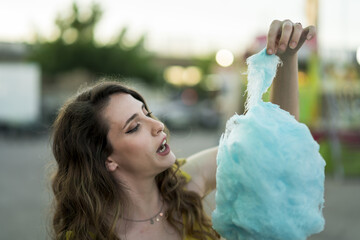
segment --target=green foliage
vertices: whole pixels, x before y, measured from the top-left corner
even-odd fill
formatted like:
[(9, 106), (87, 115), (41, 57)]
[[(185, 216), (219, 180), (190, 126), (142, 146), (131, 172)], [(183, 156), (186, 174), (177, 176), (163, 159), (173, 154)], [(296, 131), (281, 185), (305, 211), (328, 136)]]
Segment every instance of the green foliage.
[[(193, 66), (199, 67), (202, 73), (203, 77), (203, 80), (202, 78), (201, 82), (204, 83), (204, 78), (204, 77), (212, 73), (212, 69), (211, 69), (215, 63), (216, 63), (215, 58), (216, 53), (213, 53), (206, 56), (194, 58), (191, 61)], [(207, 98), (208, 96), (208, 92), (204, 84), (199, 83), (201, 84), (199, 84), (193, 87), (197, 92), (198, 93), (200, 98)]]
[(65, 42), (71, 42), (72, 37), (74, 41), (84, 43), (94, 43), (94, 29), (96, 25), (100, 20), (103, 13), (100, 6), (98, 4), (94, 3), (91, 5), (89, 14), (81, 13), (76, 3), (73, 3), (72, 7), (72, 11), (70, 15), (62, 18), (60, 14), (55, 21), (55, 23), (60, 33), (60, 39)]
[(30, 60), (40, 63), (44, 74), (51, 76), (61, 72), (68, 71), (79, 68), (88, 70), (90, 72), (100, 76), (105, 76), (107, 75), (125, 77), (138, 78), (151, 84), (159, 83), (158, 73), (159, 71), (152, 63), (153, 55), (148, 52), (144, 49), (144, 45), (145, 37), (143, 36), (131, 46), (124, 44), (126, 38), (127, 28), (123, 29), (114, 42), (100, 47), (96, 42), (94, 36), (94, 30), (103, 13), (99, 5), (94, 3), (92, 4), (88, 13), (81, 12), (77, 4), (73, 3), (70, 14), (66, 17), (59, 15), (55, 21), (56, 28), (58, 29), (59, 35), (54, 41), (43, 42), (39, 40), (35, 45), (29, 57)]
[(212, 71), (212, 66), (216, 63), (215, 59), (216, 53), (212, 53), (207, 56), (205, 56), (201, 58), (194, 58), (192, 59), (193, 65), (199, 67), (202, 71), (204, 75), (210, 74)]
[[(345, 176), (353, 177), (356, 176), (360, 176), (360, 151), (358, 147), (359, 146), (352, 146), (348, 144), (342, 143), (341, 144), (341, 153), (340, 157), (341, 159), (341, 163), (344, 169)], [(330, 141), (328, 139), (320, 141), (319, 146), (320, 144), (320, 153), (326, 162), (326, 165), (325, 170), (327, 174), (333, 174), (335, 170), (334, 161), (332, 153), (332, 147)]]

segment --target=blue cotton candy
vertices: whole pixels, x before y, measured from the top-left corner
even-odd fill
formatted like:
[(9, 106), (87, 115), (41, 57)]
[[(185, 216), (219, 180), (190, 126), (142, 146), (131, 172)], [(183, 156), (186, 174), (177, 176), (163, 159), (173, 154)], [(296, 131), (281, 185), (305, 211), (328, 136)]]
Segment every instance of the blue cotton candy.
[(294, 117), (274, 104), (262, 101), (262, 95), (271, 84), (280, 60), (276, 55), (267, 55), (265, 49), (259, 53), (250, 57), (247, 61), (248, 65), (248, 88), (247, 111), (246, 115), (234, 115), (227, 121), (225, 133), (221, 136), (217, 158), (217, 177), (216, 208), (212, 214), (213, 226), (221, 236), (229, 240), (245, 239), (250, 240), (302, 240), (313, 234), (323, 230), (325, 222), (322, 213), (324, 201), (324, 170), (325, 162), (319, 153), (319, 146), (314, 140), (308, 128), (303, 124), (296, 121)]

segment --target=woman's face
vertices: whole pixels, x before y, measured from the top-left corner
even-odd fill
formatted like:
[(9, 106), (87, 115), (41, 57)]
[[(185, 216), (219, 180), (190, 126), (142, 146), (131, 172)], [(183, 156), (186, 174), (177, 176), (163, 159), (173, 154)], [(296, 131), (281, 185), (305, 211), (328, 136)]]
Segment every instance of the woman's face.
[(134, 177), (152, 177), (172, 166), (176, 160), (175, 156), (167, 144), (163, 144), (166, 139), (166, 135), (163, 131), (164, 127), (163, 123), (150, 117), (143, 103), (129, 94), (120, 93), (110, 96), (110, 102), (104, 110), (103, 115), (109, 126), (108, 139), (113, 149), (112, 153), (108, 158), (107, 163), (108, 169), (120, 171), (122, 175), (126, 175)]

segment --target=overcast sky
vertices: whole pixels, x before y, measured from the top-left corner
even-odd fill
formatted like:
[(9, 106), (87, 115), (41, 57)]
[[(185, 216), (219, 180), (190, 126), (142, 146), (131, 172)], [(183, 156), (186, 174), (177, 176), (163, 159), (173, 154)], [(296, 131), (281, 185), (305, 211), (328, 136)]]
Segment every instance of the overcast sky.
[[(306, 25), (305, 5), (306, 0), (185, 0), (178, 1), (166, 0), (101, 0), (101, 5), (104, 11), (103, 17), (96, 30), (96, 36), (99, 41), (106, 42), (118, 33), (122, 27), (129, 26), (129, 38), (136, 39), (142, 34), (147, 33), (147, 45), (150, 50), (172, 53), (203, 53), (222, 48), (226, 48), (235, 51), (243, 51), (257, 35), (266, 33), (269, 25), (273, 19), (284, 19), (288, 18), (296, 22), (301, 22)], [(38, 31), (43, 35), (50, 36), (53, 32), (54, 20), (58, 12), (67, 12), (73, 0), (0, 0), (0, 41), (31, 41), (34, 32)], [(319, 24), (318, 32), (321, 48), (341, 48), (356, 49), (360, 44), (360, 0), (320, 0)], [(88, 6), (92, 0), (78, 0), (79, 5)]]

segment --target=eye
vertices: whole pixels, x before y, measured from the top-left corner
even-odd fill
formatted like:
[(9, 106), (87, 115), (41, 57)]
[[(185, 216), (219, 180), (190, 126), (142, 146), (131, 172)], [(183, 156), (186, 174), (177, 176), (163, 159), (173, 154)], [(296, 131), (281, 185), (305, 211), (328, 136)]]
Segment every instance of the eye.
[(137, 124), (135, 127), (130, 130), (125, 133), (128, 134), (129, 134), (137, 131), (140, 125), (141, 124)]
[(148, 112), (146, 115), (147, 117), (151, 117), (152, 112)]

